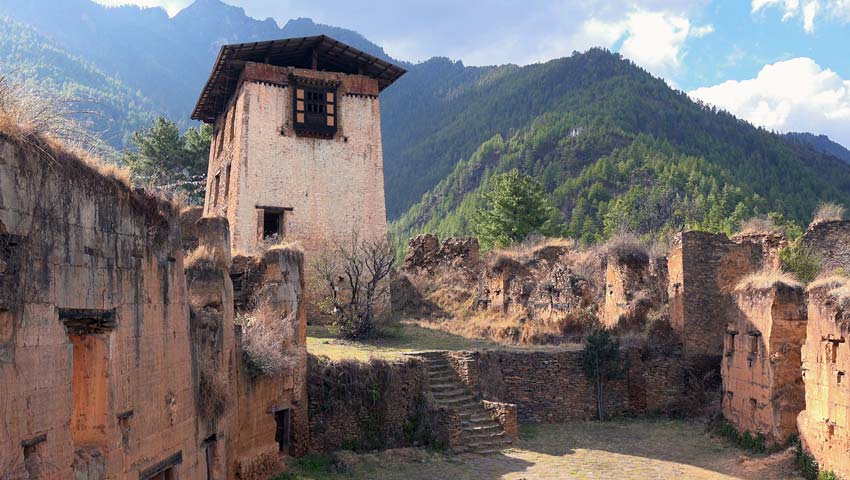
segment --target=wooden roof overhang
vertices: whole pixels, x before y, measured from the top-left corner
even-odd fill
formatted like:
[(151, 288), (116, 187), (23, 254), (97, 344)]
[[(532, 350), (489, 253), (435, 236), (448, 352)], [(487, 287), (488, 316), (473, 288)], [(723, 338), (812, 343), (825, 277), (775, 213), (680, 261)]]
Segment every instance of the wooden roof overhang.
[(375, 57), (325, 35), (316, 36), (249, 43), (226, 45), (222, 46), (209, 78), (197, 102), (191, 118), (208, 123), (213, 123), (236, 90), (242, 70), (247, 62), (253, 62), (274, 65), (363, 75), (376, 79), (381, 91), (405, 74), (406, 70), (392, 63)]

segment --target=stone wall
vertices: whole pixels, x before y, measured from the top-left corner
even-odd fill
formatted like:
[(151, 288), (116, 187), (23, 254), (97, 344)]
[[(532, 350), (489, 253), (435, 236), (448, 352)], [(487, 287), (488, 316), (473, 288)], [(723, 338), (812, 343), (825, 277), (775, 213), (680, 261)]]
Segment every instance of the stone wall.
[(723, 351), (723, 334), (726, 324), (735, 317), (736, 308), (732, 299), (732, 292), (743, 276), (761, 269), (765, 257), (758, 243), (747, 241), (736, 243), (729, 240), (725, 235), (694, 231), (678, 233), (673, 241), (668, 257), (669, 286), (668, 290), (671, 325), (682, 337), (685, 356), (719, 358)]
[(850, 397), (847, 373), (850, 369), (850, 347), (847, 342), (850, 332), (850, 301), (847, 296), (848, 285), (846, 281), (816, 284), (808, 289), (808, 316), (806, 340), (802, 350), (802, 367), (805, 386), (805, 410), (798, 416), (798, 426), (800, 437), (805, 447), (816, 459), (822, 470), (832, 470), (842, 478), (850, 478)]
[(740, 432), (763, 433), (768, 443), (784, 444), (796, 431), (796, 417), (805, 407), (804, 388), (800, 366), (801, 347), (806, 338), (806, 306), (802, 287), (777, 283), (768, 288), (747, 288), (736, 291), (734, 295), (739, 314), (727, 325), (724, 344), (724, 357), (721, 363), (721, 373), (723, 381), (722, 410), (725, 418)]
[(170, 467), (182, 478), (200, 478), (199, 443), (195, 436), (197, 421), (183, 257), (176, 217), (171, 205), (129, 188), (66, 153), (43, 144), (44, 150), (20, 146), (0, 138), (0, 255), (4, 256), (0, 280), (4, 290), (0, 311), (0, 478), (64, 478), (143, 478)]
[[(520, 422), (561, 422), (580, 419), (592, 419), (597, 417), (595, 386), (585, 375), (582, 369), (582, 352), (565, 350), (543, 351), (488, 350), (477, 352), (449, 352), (447, 356), (455, 371), (467, 386), (486, 400), (516, 404)], [(604, 390), (606, 415), (630, 413), (668, 412), (674, 404), (680, 401), (685, 392), (685, 377), (679, 359), (674, 357), (661, 357), (642, 359), (638, 352), (623, 352), (630, 366), (628, 374), (622, 379), (609, 382)]]
[[(332, 362), (324, 358), (311, 356), (308, 365), (310, 442), (311, 451), (329, 451), (341, 449), (366, 450), (409, 446), (428, 442), (431, 437), (429, 432), (431, 419), (440, 417), (428, 413), (426, 394), (428, 377), (424, 362), (420, 359), (413, 357), (397, 361), (372, 360), (368, 363), (356, 362)], [(443, 441), (447, 442), (450, 428), (444, 425), (446, 430)]]
[(822, 262), (822, 268), (832, 270), (840, 268), (850, 272), (850, 221), (846, 220), (839, 221), (826, 221), (815, 223), (809, 226), (802, 239), (804, 246), (811, 250)]
[[(323, 246), (338, 240), (347, 240), (356, 229), (362, 237), (384, 238), (387, 232), (384, 196), (382, 147), (377, 81), (364, 76), (306, 70), (248, 63), (234, 96), (216, 123), (210, 159), (205, 216), (227, 216), (233, 229), (232, 242), (235, 250), (243, 254), (257, 254), (259, 240), (262, 235), (262, 211), (270, 208), (282, 214), (284, 238), (299, 242), (309, 257)], [(341, 82), (337, 95), (338, 131), (332, 139), (296, 137), (292, 123), (293, 95), (289, 74)]]

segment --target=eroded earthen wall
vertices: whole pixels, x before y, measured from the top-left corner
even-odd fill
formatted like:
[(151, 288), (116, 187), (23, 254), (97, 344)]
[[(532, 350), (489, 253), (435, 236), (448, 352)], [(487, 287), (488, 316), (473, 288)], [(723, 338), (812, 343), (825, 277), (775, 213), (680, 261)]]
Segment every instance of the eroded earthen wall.
[(170, 467), (183, 478), (199, 478), (196, 418), (183, 261), (179, 232), (171, 206), (101, 175), (78, 160), (56, 151), (51, 159), (45, 153), (0, 139), (0, 250), (3, 258), (0, 279), (4, 291), (0, 308), (0, 478), (143, 478)]
[(740, 432), (760, 433), (764, 435), (768, 443), (784, 444), (797, 430), (796, 417), (805, 408), (804, 387), (802, 379), (800, 350), (806, 338), (806, 309), (804, 293), (801, 287), (777, 283), (773, 287), (738, 290), (734, 295), (738, 312), (725, 330), (724, 357), (721, 363), (721, 374), (723, 381), (722, 410), (725, 418)]
[(827, 284), (808, 289), (808, 320), (806, 341), (802, 350), (802, 367), (805, 386), (805, 410), (798, 416), (798, 426), (800, 437), (805, 447), (815, 457), (822, 471), (832, 470), (842, 478), (850, 478), (850, 393), (847, 374), (850, 369), (850, 347), (847, 342), (850, 337), (850, 304), (840, 291), (832, 291), (837, 285)]
[[(260, 371), (244, 353), (237, 360), (233, 379), (238, 396), (238, 408), (234, 423), (234, 470), (240, 479), (265, 479), (275, 472), (279, 462), (279, 455), (301, 455), (307, 451), (309, 442), (307, 392), (306, 312), (303, 299), (304, 285), (304, 256), (300, 251), (284, 248), (273, 248), (264, 254), (261, 264), (262, 280), (257, 293), (258, 303), (255, 308), (271, 307), (272, 318), (255, 318), (255, 321), (284, 322), (289, 340), (285, 345), (284, 366), (274, 371)], [(237, 330), (237, 343), (241, 343), (246, 334), (243, 327)], [(281, 416), (288, 417), (288, 432), (284, 432), (280, 422)], [(289, 436), (284, 445), (279, 442), (281, 434)]]

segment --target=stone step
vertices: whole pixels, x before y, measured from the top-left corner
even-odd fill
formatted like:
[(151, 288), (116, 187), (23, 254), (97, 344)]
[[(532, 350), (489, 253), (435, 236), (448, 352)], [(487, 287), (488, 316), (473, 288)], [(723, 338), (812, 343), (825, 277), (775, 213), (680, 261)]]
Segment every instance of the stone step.
[(496, 422), (491, 421), (489, 424), (471, 425), (467, 424), (466, 426), (462, 424), (462, 428), (464, 431), (479, 432), (494, 430), (501, 432), (501, 426)]
[(457, 389), (463, 388), (463, 385), (459, 382), (444, 382), (446, 383), (431, 384), (430, 387), (433, 392), (442, 392)]
[(453, 373), (446, 372), (441, 374), (434, 375), (434, 374), (429, 375), (429, 379), (432, 384), (435, 383), (440, 384), (444, 383), (457, 382), (459, 383), (459, 380), (455, 377)]
[(432, 393), (435, 399), (447, 399), (471, 395), (468, 391), (462, 388), (457, 387), (452, 390), (436, 391), (432, 390)]
[(447, 364), (445, 365), (429, 365), (428, 368), (428, 373), (431, 374), (447, 372), (455, 373), (454, 372), (451, 367)]
[(467, 393), (464, 396), (451, 398), (435, 398), (435, 401), (440, 404), (457, 408), (458, 407), (468, 406), (472, 407), (474, 405), (469, 402), (474, 402), (475, 398), (473, 395)]

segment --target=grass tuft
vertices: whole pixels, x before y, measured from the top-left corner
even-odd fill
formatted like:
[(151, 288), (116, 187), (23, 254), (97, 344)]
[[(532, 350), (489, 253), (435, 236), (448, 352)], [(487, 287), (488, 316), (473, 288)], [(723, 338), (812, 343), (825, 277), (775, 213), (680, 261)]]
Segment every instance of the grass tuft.
[(780, 286), (801, 287), (802, 285), (796, 277), (789, 273), (774, 269), (765, 269), (745, 276), (736, 286), (736, 290), (743, 291), (768, 289)]

